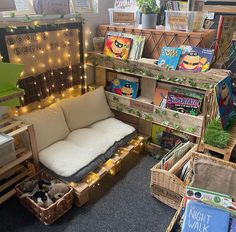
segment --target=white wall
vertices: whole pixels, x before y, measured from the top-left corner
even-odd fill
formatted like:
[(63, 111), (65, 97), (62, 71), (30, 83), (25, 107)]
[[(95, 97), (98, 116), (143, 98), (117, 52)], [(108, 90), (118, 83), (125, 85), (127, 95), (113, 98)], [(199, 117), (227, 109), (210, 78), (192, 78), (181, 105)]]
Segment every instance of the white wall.
[[(88, 42), (88, 46), (85, 48), (88, 50), (93, 50), (92, 39), (95, 35), (96, 37), (97, 27), (100, 24), (109, 24), (109, 21), (108, 8), (112, 8), (114, 5), (114, 0), (98, 0), (99, 11), (98, 14), (92, 13), (83, 14), (82, 16), (85, 18), (84, 32), (85, 32), (84, 36), (86, 41)], [(0, 105), (0, 117), (1, 119), (2, 115), (8, 112), (8, 107), (1, 107)], [(88, 83), (93, 83), (93, 76), (91, 72), (89, 72), (88, 79)], [(91, 35), (90, 33), (91, 31)]]

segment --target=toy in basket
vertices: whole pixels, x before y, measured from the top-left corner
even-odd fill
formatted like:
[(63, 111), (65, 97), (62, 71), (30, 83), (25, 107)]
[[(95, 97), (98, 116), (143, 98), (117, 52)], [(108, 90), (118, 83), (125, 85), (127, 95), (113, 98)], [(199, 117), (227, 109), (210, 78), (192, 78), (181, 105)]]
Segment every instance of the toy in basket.
[(67, 186), (67, 185), (51, 176), (47, 172), (42, 171), (33, 177), (21, 183), (16, 186), (16, 192), (21, 204), (25, 207), (37, 217), (46, 225), (52, 224), (54, 222), (64, 214), (72, 207), (73, 201), (73, 189)]

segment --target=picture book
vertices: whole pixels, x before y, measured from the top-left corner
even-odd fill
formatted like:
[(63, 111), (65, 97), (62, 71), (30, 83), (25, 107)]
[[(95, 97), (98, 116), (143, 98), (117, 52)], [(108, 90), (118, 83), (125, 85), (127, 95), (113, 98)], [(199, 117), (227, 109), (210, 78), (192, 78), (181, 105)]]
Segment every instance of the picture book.
[(166, 107), (166, 103), (168, 94), (168, 90), (166, 89), (156, 88), (156, 91), (155, 92), (153, 104), (161, 107), (164, 108)]
[(163, 133), (166, 129), (165, 127), (160, 126), (156, 124), (152, 124), (152, 135), (151, 139), (153, 143), (159, 145), (159, 146), (161, 145), (161, 141)]
[(124, 59), (122, 60), (126, 60), (129, 58), (129, 54), (131, 47), (132, 43), (132, 39), (130, 38), (121, 37), (117, 36), (109, 36), (111, 37), (106, 37), (105, 42), (104, 50), (104, 54), (110, 57), (114, 57)]
[(236, 219), (234, 218), (231, 219), (230, 232), (236, 232)]
[(132, 44), (131, 49), (129, 55), (129, 59), (133, 60), (137, 60), (141, 58), (142, 56), (143, 51), (145, 43), (145, 36), (134, 35), (120, 32), (114, 32), (109, 31), (106, 35), (107, 37), (116, 36), (127, 38), (133, 39), (132, 40)]
[(181, 53), (181, 48), (169, 47), (163, 47), (162, 50), (161, 54), (158, 60), (158, 66), (168, 69), (172, 70), (176, 70), (177, 66), (178, 65)]
[(167, 108), (183, 113), (188, 113), (195, 116), (199, 114), (200, 113), (201, 105), (202, 101), (196, 98), (186, 97), (182, 94), (171, 92), (169, 92), (168, 95), (166, 103), (166, 108)]
[(223, 231), (227, 232), (229, 228), (230, 217), (229, 213), (223, 210), (215, 208), (199, 202), (195, 201), (188, 200), (185, 211), (184, 216), (182, 231), (183, 232), (198, 232), (202, 231), (207, 232), (223, 232)]
[(135, 99), (137, 97), (138, 87), (139, 85), (137, 80), (137, 82), (121, 79), (116, 79), (112, 81), (112, 92), (116, 93), (117, 94), (125, 96), (131, 98)]
[(171, 92), (178, 93), (188, 97), (191, 97), (196, 98), (202, 101), (203, 101), (205, 94), (203, 92), (196, 90), (190, 89), (192, 90), (182, 87), (178, 87), (174, 86), (171, 88)]
[(166, 170), (170, 170), (184, 155), (193, 147), (193, 143), (189, 142), (185, 142), (187, 143), (182, 143), (172, 151), (172, 155), (166, 160), (164, 162), (164, 169)]
[(179, 176), (182, 181), (186, 181), (185, 180), (190, 170), (190, 161), (189, 161), (185, 163), (181, 171), (180, 176)]
[(219, 113), (223, 129), (227, 129), (229, 126), (232, 119), (234, 118), (235, 114), (233, 102), (233, 97), (231, 80), (230, 77), (228, 77), (218, 83), (215, 88), (216, 95), (219, 111)]
[(197, 72), (205, 72), (209, 70), (210, 66), (214, 56), (214, 50), (212, 49), (208, 49), (195, 47), (182, 45), (182, 46), (179, 47), (183, 50), (182, 51), (179, 64), (178, 67), (179, 70)]

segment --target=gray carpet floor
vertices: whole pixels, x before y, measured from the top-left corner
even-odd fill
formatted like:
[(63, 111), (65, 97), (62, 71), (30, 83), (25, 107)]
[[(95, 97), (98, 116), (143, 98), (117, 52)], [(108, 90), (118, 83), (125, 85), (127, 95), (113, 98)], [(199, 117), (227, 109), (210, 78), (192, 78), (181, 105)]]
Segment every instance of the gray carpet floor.
[(38, 231), (42, 232), (46, 231), (65, 232), (150, 232), (164, 232), (176, 211), (163, 204), (151, 196), (149, 191), (150, 175), (150, 168), (158, 161), (147, 155), (131, 155), (122, 165), (122, 171), (114, 177), (108, 176), (97, 186), (93, 190), (91, 194), (91, 201), (79, 209), (75, 206), (53, 225), (49, 226), (45, 226), (38, 221), (33, 215), (20, 205), (15, 197), (9, 200), (0, 206), (0, 232), (27, 232)]

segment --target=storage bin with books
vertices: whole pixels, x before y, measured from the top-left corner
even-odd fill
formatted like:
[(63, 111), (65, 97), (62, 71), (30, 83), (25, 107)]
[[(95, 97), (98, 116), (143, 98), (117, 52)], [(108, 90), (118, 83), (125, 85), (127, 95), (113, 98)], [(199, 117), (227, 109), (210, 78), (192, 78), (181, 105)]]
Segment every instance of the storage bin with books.
[[(204, 227), (208, 226), (208, 231), (220, 232), (225, 231), (235, 231), (236, 227), (236, 201), (235, 203), (236, 195), (235, 183), (236, 173), (236, 164), (216, 158), (211, 156), (193, 152), (190, 162), (190, 167), (189, 174), (187, 178), (187, 184), (184, 195), (184, 198), (179, 208), (166, 231), (171, 232), (189, 231), (189, 226), (194, 227)], [(199, 217), (194, 217), (196, 214), (195, 210), (200, 215), (211, 215), (202, 218), (207, 220), (198, 220)], [(203, 178), (206, 174), (208, 178)], [(190, 214), (190, 209), (192, 213)]]
[(191, 142), (181, 143), (165, 155), (163, 159), (151, 169), (151, 180), (150, 187), (151, 195), (153, 196), (162, 202), (177, 210), (180, 205), (182, 198), (184, 195), (186, 185), (185, 181), (186, 175), (187, 177), (188, 171), (189, 161), (192, 154), (197, 149), (197, 145), (192, 144)]
[(72, 207), (73, 201), (73, 189), (65, 184), (59, 180), (50, 175), (46, 171), (42, 171), (38, 173), (38, 174), (31, 178), (26, 179), (25, 181), (19, 184), (15, 187), (17, 195), (19, 199), (21, 204), (37, 217), (40, 221), (46, 225), (50, 225), (62, 216)]

